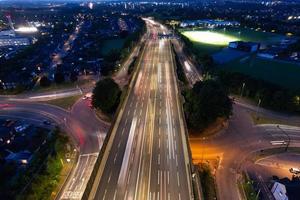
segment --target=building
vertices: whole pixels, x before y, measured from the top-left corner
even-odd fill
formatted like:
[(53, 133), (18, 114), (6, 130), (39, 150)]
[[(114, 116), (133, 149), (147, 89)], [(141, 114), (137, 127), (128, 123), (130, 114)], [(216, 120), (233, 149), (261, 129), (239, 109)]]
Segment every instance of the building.
[(180, 25), (182, 27), (199, 26), (208, 27), (208, 28), (225, 27), (233, 27), (240, 26), (240, 23), (236, 21), (217, 20), (209, 19), (204, 19), (202, 20), (186, 20), (181, 22)]
[(21, 37), (5, 36), (0, 36), (0, 47), (17, 46), (27, 46), (31, 44), (30, 39), (26, 37)]
[(6, 156), (5, 160), (9, 162), (13, 161), (14, 162), (18, 163), (19, 164), (25, 165), (29, 163), (31, 161), (32, 157), (32, 153), (31, 153), (27, 150), (23, 150), (25, 151), (21, 151), (16, 153), (10, 152), (11, 153), (7, 156)]
[(274, 198), (276, 199), (274, 200), (288, 200), (287, 191), (285, 185), (282, 184), (278, 182), (275, 182), (271, 190), (272, 193)]
[(251, 42), (235, 41), (234, 42), (230, 42), (228, 46), (229, 48), (238, 50), (248, 52), (256, 52), (258, 51), (260, 47), (260, 43)]
[(15, 36), (15, 32), (12, 30), (3, 30), (1, 31), (0, 32), (0, 37), (3, 36)]

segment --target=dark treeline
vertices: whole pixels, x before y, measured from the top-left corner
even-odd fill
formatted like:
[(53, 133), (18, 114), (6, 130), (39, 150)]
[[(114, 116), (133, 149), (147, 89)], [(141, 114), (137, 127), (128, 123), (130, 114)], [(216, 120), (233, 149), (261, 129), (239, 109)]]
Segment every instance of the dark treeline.
[(292, 90), (286, 89), (274, 84), (267, 82), (263, 80), (256, 79), (246, 75), (239, 73), (235, 72), (223, 71), (217, 71), (220, 80), (224, 85), (231, 93), (241, 95), (252, 99), (258, 102), (260, 98), (261, 102), (260, 105), (263, 107), (269, 108), (274, 110), (281, 111), (296, 113), (300, 113), (300, 85), (298, 90)]

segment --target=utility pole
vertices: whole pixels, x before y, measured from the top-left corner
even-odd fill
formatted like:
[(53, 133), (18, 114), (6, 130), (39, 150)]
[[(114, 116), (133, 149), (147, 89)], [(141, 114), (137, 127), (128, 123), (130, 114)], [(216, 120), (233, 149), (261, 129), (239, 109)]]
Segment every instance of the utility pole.
[(286, 153), (290, 144), (290, 138), (289, 134), (282, 129), (281, 129), (279, 125), (277, 125), (277, 128), (280, 130), (287, 136), (288, 140), (288, 141), (285, 148), (285, 151)]
[(240, 95), (242, 98), (244, 89), (245, 85), (245, 82), (243, 82), (241, 91), (241, 95)]

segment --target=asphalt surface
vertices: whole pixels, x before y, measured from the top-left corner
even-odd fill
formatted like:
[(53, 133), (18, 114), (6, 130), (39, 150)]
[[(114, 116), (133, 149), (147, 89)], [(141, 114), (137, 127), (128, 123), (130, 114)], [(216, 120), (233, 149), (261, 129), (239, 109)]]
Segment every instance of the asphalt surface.
[[(295, 147), (300, 147), (300, 127), (280, 125), (278, 129), (277, 124), (261, 125), (254, 125), (249, 114), (249, 109), (236, 104), (234, 106), (233, 115), (229, 122), (229, 127), (214, 137), (206, 138), (202, 139), (201, 144), (198, 149), (198, 151), (193, 152), (194, 163), (219, 159), (219, 164), (216, 170), (216, 181), (218, 189), (218, 194), (221, 199), (226, 199), (236, 200), (241, 199), (237, 185), (237, 179), (239, 178), (239, 174), (244, 170), (244, 165), (248, 160), (249, 156), (253, 153), (262, 149), (266, 149), (278, 147), (285, 147), (285, 145), (281, 144), (272, 143), (272, 141), (287, 141), (290, 137), (290, 146)], [(193, 142), (198, 142), (195, 140), (191, 140), (191, 145), (193, 149)]]
[(61, 89), (63, 90), (54, 91), (39, 93), (31, 93), (15, 95), (0, 95), (0, 101), (15, 101), (32, 102), (47, 101), (55, 99), (64, 98), (72, 96), (81, 95), (83, 94), (83, 91), (78, 87), (79, 88)]
[[(300, 133), (299, 129), (300, 120), (299, 116), (295, 116), (288, 114), (280, 113), (252, 105), (242, 99), (236, 99), (233, 111), (233, 115), (229, 122), (229, 127), (220, 133), (212, 137), (204, 138), (199, 138), (190, 140), (190, 144), (193, 149), (193, 163), (209, 162), (212, 160), (218, 160), (218, 166), (214, 171), (216, 179), (218, 198), (226, 200), (237, 200), (242, 199), (237, 186), (237, 181), (241, 172), (245, 166), (243, 166), (247, 161), (247, 156), (252, 153), (259, 150), (277, 147), (285, 147), (285, 145), (277, 145), (275, 141), (284, 141), (286, 144), (290, 139), (290, 146), (299, 147), (300, 145)], [(175, 51), (179, 58), (190, 86), (192, 86), (197, 81), (201, 80), (201, 75), (191, 60), (182, 49), (182, 44), (178, 40), (173, 40)], [(249, 112), (253, 112), (260, 116), (277, 119), (282, 121), (286, 121), (295, 126), (290, 126), (280, 125), (278, 128), (277, 125), (263, 125), (257, 126), (253, 124)]]
[(67, 180), (65, 185), (58, 196), (58, 199), (81, 199), (83, 193), (93, 168), (100, 149), (101, 148), (108, 129), (109, 125), (99, 120), (98, 119), (92, 109), (88, 108), (88, 100), (79, 100), (73, 107), (71, 111), (67, 111), (58, 107), (50, 105), (33, 102), (0, 100), (0, 116), (9, 118), (28, 119), (38, 122), (44, 119), (51, 120), (53, 124), (57, 125), (68, 134), (77, 146), (80, 153), (77, 164)]
[(184, 52), (182, 43), (180, 43), (180, 41), (176, 39), (173, 39), (172, 42), (173, 45), (176, 53), (180, 62), (180, 63), (183, 68), (185, 74), (190, 86), (192, 86), (197, 82), (203, 79), (203, 78), (198, 71), (195, 65), (191, 60)]
[[(127, 101), (124, 108), (120, 113), (120, 122), (117, 126), (111, 149), (107, 150), (108, 155), (102, 175), (100, 179), (95, 181), (97, 186), (97, 190), (94, 195), (94, 199), (108, 200), (117, 199), (160, 199), (181, 200), (191, 199), (191, 189), (190, 180), (191, 176), (189, 169), (190, 165), (187, 150), (185, 131), (183, 127), (182, 114), (179, 107), (177, 85), (174, 72), (174, 64), (172, 60), (170, 41), (163, 39), (159, 40), (156, 38), (150, 37), (145, 44), (145, 49), (142, 53), (142, 57), (138, 67), (136, 82), (131, 90)], [(148, 31), (155, 35), (159, 32), (163, 31), (158, 25), (154, 26), (148, 23)]]

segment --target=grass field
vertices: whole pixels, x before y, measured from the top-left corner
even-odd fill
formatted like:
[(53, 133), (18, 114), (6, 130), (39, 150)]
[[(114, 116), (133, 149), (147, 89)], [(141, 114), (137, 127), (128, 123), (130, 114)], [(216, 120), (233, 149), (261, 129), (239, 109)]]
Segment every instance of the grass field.
[(227, 46), (230, 41), (235, 41), (239, 40), (256, 42), (260, 42), (266, 44), (270, 44), (275, 43), (281, 40), (284, 36), (272, 33), (257, 31), (249, 29), (241, 28), (228, 28), (226, 29), (209, 29), (211, 30), (203, 29), (192, 30), (190, 29), (180, 29), (181, 33), (187, 37), (192, 41), (193, 41), (200, 55), (215, 53), (216, 52)]
[(75, 95), (77, 96), (73, 96), (57, 99), (46, 101), (46, 103), (53, 105), (58, 106), (64, 109), (71, 109), (71, 108), (76, 101), (82, 96), (80, 95)]
[(101, 52), (103, 55), (107, 55), (111, 50), (116, 49), (122, 49), (123, 47), (123, 45), (125, 41), (125, 39), (113, 39), (111, 40), (105, 40), (102, 47)]
[(224, 67), (229, 70), (242, 73), (250, 76), (256, 78), (260, 79), (276, 84), (280, 85), (283, 87), (291, 89), (298, 89), (300, 85), (300, 65), (295, 64), (282, 61), (274, 60), (263, 59), (254, 55), (250, 56), (246, 59), (245, 58), (236, 60), (225, 64), (220, 67)]
[[(298, 89), (300, 86), (300, 65), (295, 64), (293, 63), (276, 60), (271, 60), (259, 58), (255, 55), (252, 55), (245, 58), (235, 60), (225, 64), (222, 64), (220, 67), (233, 71), (238, 72), (279, 85), (285, 88), (294, 89)], [(262, 44), (272, 44), (280, 42), (285, 36), (272, 33), (270, 33), (241, 28), (229, 28), (225, 29), (217, 29), (211, 30), (199, 29), (192, 31), (189, 29), (180, 29), (181, 33), (193, 41), (199, 55), (212, 54), (219, 51), (227, 45), (229, 41), (233, 41), (237, 40), (259, 42)]]

